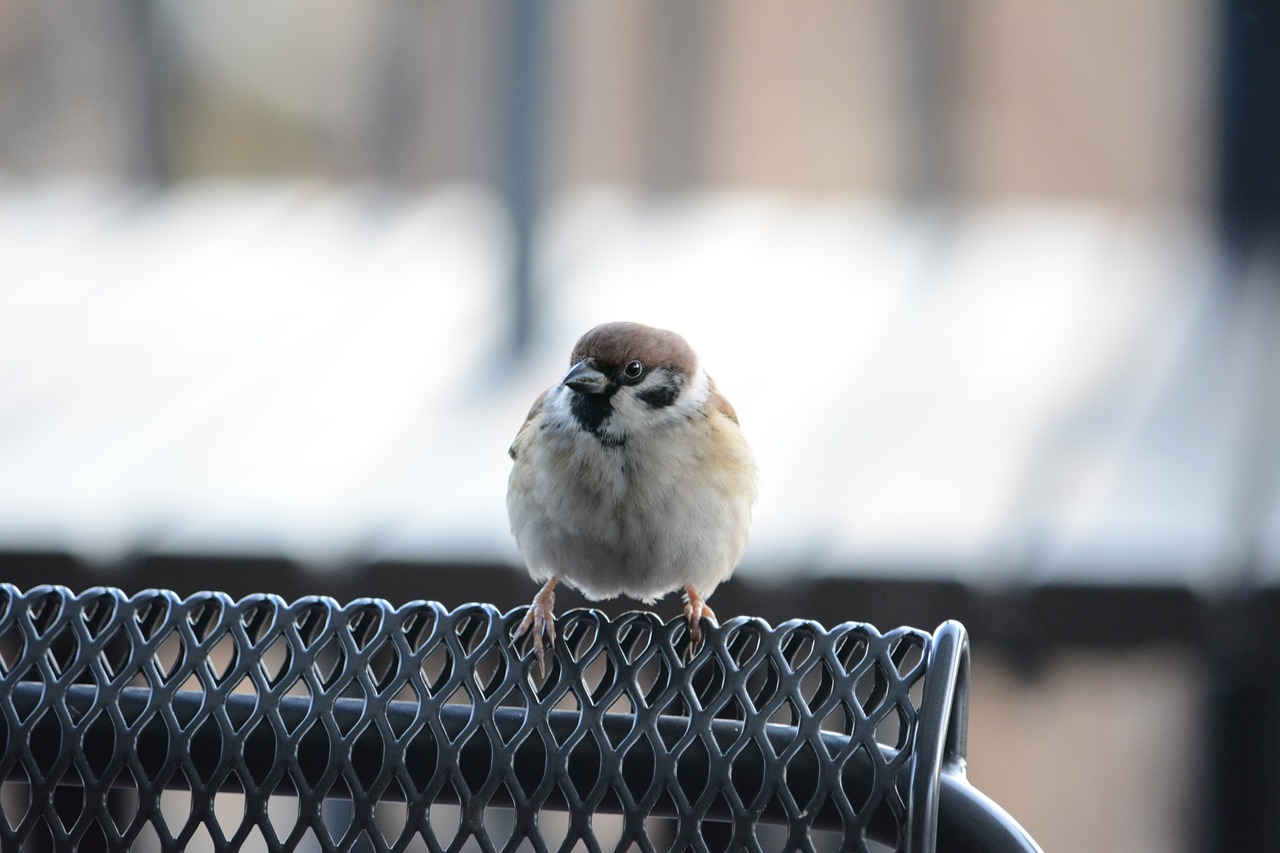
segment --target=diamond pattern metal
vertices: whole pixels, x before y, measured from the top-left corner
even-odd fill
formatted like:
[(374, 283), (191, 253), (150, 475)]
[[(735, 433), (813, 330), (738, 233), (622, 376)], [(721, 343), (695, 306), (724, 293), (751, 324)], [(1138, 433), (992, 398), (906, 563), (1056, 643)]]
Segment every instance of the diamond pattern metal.
[(524, 609), (503, 614), (488, 606), (413, 602), (397, 609), (380, 600), (283, 599), (149, 591), (130, 596), (104, 587), (76, 595), (63, 588), (0, 586), (0, 720), (6, 749), (0, 763), (0, 847), (143, 849), (388, 850), (877, 850), (905, 845), (922, 697), (933, 636), (907, 627), (883, 633), (865, 624), (821, 625), (794, 620), (775, 627), (743, 617), (704, 632), (705, 643), (689, 661), (687, 627), (636, 611), (612, 620), (590, 609), (565, 612), (547, 672), (509, 638)]

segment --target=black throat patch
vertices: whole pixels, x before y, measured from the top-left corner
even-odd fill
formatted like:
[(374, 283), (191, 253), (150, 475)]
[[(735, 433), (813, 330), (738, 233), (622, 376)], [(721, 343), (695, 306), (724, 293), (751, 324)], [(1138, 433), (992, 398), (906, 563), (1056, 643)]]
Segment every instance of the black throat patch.
[(605, 447), (619, 447), (625, 443), (625, 438), (608, 434), (603, 429), (604, 424), (613, 412), (611, 401), (612, 394), (585, 394), (573, 392), (570, 399), (570, 411), (577, 422), (587, 431), (593, 434)]

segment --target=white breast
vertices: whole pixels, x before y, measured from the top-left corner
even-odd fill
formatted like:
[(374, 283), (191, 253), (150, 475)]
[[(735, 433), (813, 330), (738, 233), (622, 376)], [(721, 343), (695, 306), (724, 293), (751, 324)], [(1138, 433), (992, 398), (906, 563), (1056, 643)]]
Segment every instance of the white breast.
[(732, 572), (746, 546), (754, 488), (754, 469), (737, 424), (720, 414), (703, 412), (709, 382), (700, 374), (700, 387), (687, 388), (682, 400), (655, 415), (637, 400), (620, 399), (609, 425), (624, 441), (613, 447), (577, 427), (568, 409), (569, 388), (558, 387), (548, 395), (538, 438), (523, 445), (511, 475), (507, 504), (513, 531), (532, 575), (541, 581), (556, 576), (595, 599), (626, 595), (648, 602), (690, 583), (705, 597)]

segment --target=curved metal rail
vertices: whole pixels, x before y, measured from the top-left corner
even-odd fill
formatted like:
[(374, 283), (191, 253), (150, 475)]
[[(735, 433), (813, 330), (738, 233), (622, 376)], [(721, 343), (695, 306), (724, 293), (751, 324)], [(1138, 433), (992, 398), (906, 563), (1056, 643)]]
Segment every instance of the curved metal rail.
[(963, 781), (968, 646), (962, 627), (948, 622), (934, 636), (906, 627), (885, 633), (851, 622), (828, 629), (802, 620), (776, 626), (743, 617), (707, 631), (701, 649), (687, 662), (687, 628), (638, 611), (613, 620), (594, 610), (564, 613), (552, 663), (545, 675), (509, 637), (524, 609), (503, 614), (488, 606), (413, 602), (397, 609), (380, 600), (283, 599), (148, 591), (132, 596), (101, 587), (76, 595), (61, 587), (0, 588), (0, 718), (6, 747), (0, 763), (0, 845), (180, 850), (201, 843), (216, 850), (574, 849), (850, 849), (953, 850), (1035, 850), (1020, 828)]

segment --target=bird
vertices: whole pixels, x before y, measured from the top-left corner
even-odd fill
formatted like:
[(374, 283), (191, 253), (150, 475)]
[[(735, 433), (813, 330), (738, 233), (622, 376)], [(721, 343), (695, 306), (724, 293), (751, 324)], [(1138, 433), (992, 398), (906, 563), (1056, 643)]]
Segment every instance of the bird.
[(578, 339), (571, 352), (568, 372), (536, 399), (508, 452), (512, 459), (506, 503), (511, 530), (532, 579), (543, 583), (513, 637), (517, 640), (528, 633), (541, 670), (545, 672), (543, 637), (555, 645), (554, 599), (556, 586), (562, 581), (594, 601), (624, 595), (648, 604), (673, 591), (682, 591), (692, 654), (701, 644), (700, 620), (717, 621), (706, 600), (733, 572), (747, 546), (753, 506), (757, 495), (757, 469), (733, 406), (717, 388), (686, 339), (674, 332), (632, 322), (611, 322), (593, 327)]

